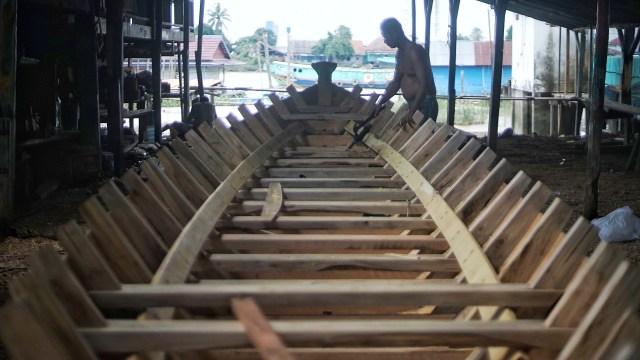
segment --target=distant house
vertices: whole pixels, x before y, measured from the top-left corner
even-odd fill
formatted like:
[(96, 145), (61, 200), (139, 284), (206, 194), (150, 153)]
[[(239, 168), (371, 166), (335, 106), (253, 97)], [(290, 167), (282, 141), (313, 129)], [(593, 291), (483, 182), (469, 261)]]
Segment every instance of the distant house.
[(317, 40), (291, 40), (289, 46), (289, 50), (291, 53), (293, 63), (294, 62), (308, 62), (323, 61), (326, 57), (322, 55), (316, 55), (312, 54), (313, 47), (317, 45), (319, 41)]
[[(208, 80), (205, 86), (211, 86), (220, 83), (224, 81), (224, 66), (239, 65), (240, 63), (231, 59), (228, 46), (224, 41), (221, 35), (203, 35), (202, 40), (202, 68), (203, 78)], [(193, 81), (197, 79), (195, 55), (198, 45), (197, 38), (189, 43), (189, 70), (192, 75), (190, 80), (191, 86), (195, 85)]]
[(354, 50), (354, 54), (349, 61), (350, 63), (354, 65), (358, 65), (358, 66), (363, 64), (366, 54), (366, 47), (362, 41), (360, 40), (351, 40), (351, 44)]
[(364, 62), (371, 65), (377, 66), (385, 63), (388, 64), (390, 59), (394, 59), (395, 57), (396, 50), (391, 48), (384, 43), (384, 39), (381, 37), (377, 37), (379, 38), (374, 39), (370, 44), (366, 46), (366, 51), (364, 59)]

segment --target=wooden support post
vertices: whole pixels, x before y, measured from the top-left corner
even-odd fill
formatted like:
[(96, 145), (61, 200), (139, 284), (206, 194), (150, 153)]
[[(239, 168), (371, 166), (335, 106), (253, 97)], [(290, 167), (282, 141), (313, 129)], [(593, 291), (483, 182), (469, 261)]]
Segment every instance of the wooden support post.
[[(621, 47), (623, 58), (621, 92), (620, 103), (631, 105), (632, 82), (633, 66), (633, 57), (639, 41), (640, 39), (640, 31), (636, 32), (636, 27), (627, 27), (626, 29), (618, 28), (618, 35), (621, 43)], [(632, 125), (632, 118), (627, 116), (624, 120), (624, 136), (625, 144), (630, 144), (633, 136)]]
[[(153, 25), (152, 48), (151, 52), (152, 60), (152, 77), (153, 115), (154, 137), (154, 142), (159, 142), (161, 138), (161, 130), (162, 126), (161, 121), (162, 108), (161, 87), (161, 62), (162, 40), (162, 25), (163, 19), (162, 15), (163, 9), (163, 1), (155, 1), (153, 4)], [(119, 27), (123, 27), (121, 23)]]
[[(579, 38), (576, 32), (576, 40), (578, 48), (578, 57), (576, 71), (576, 83), (575, 94), (578, 99), (582, 98), (583, 88), (583, 80), (584, 82), (583, 71), (585, 62), (586, 42), (586, 34), (585, 30), (579, 30)], [(576, 105), (576, 109), (574, 126), (574, 136), (580, 136), (581, 121), (583, 105), (582, 101), (577, 101)]]
[(425, 27), (425, 46), (426, 56), (429, 57), (430, 51), (430, 34), (431, 16), (434, 0), (424, 0), (424, 4), (425, 22), (426, 20)]
[(455, 98), (456, 94), (455, 89), (455, 84), (457, 41), (457, 22), (458, 12), (460, 4), (460, 0), (449, 0), (450, 22), (450, 35), (449, 40), (450, 48), (449, 52), (448, 95), (448, 104), (447, 121), (448, 125), (453, 126), (455, 118)]
[[(107, 2), (107, 33), (106, 37), (107, 61), (108, 97), (107, 101), (108, 117), (108, 129), (109, 147), (113, 154), (114, 162), (114, 176), (118, 177), (122, 175), (124, 169), (123, 146), (122, 100), (121, 88), (122, 84), (123, 46), (123, 26), (122, 22), (123, 6), (123, 0), (116, 0)], [(160, 109), (158, 109), (158, 116), (160, 113)]]
[(78, 85), (77, 93), (79, 101), (79, 108), (80, 116), (78, 125), (78, 129), (80, 133), (79, 141), (85, 150), (83, 152), (91, 151), (95, 158), (95, 170), (100, 170), (101, 152), (100, 125), (98, 95), (98, 84), (97, 45), (95, 39), (95, 31), (94, 14), (78, 12), (76, 16), (76, 30), (75, 38), (77, 43), (76, 47), (77, 87)]
[(0, 69), (0, 84), (6, 84), (6, 86), (0, 86), (0, 236), (7, 230), (13, 218), (13, 201), (15, 173), (15, 149), (16, 145), (15, 122), (16, 66), (16, 48), (17, 42), (16, 38), (18, 24), (17, 15), (16, 0), (0, 0), (0, 24), (3, 30), (0, 34), (0, 42), (4, 44), (3, 51), (9, 51), (3, 54), (3, 65)]
[(588, 219), (592, 219), (598, 216), (598, 182), (600, 174), (600, 144), (602, 132), (602, 126), (605, 117), (604, 110), (604, 90), (606, 71), (606, 61), (608, 45), (609, 14), (610, 0), (598, 0), (597, 5), (597, 25), (596, 44), (593, 75), (590, 94), (590, 119), (587, 134), (588, 138), (587, 145), (587, 177), (585, 187), (585, 193), (583, 203), (583, 215)]
[(192, 24), (190, 23), (192, 14), (191, 12), (192, 0), (182, 0), (183, 6), (183, 51), (182, 55), (183, 67), (183, 88), (181, 93), (183, 105), (183, 110), (182, 117), (183, 121), (187, 120), (190, 109), (190, 73), (189, 50), (191, 37), (191, 33), (190, 29)]
[(495, 151), (497, 148), (498, 128), (498, 124), (500, 105), (500, 100), (503, 60), (504, 34), (504, 29), (506, 8), (509, 0), (496, 0), (494, 6), (496, 18), (495, 27), (495, 36), (492, 71), (493, 72), (491, 89), (491, 93), (488, 136), (488, 146)]

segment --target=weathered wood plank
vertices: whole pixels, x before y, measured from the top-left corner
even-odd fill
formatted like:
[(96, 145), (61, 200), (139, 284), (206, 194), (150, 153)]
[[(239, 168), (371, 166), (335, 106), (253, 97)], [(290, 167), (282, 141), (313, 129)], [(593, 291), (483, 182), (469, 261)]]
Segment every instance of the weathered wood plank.
[(269, 132), (249, 109), (246, 104), (241, 104), (238, 108), (238, 110), (243, 117), (248, 126), (251, 131), (261, 143), (268, 141), (272, 136)]
[(231, 146), (221, 137), (220, 133), (211, 126), (205, 122), (202, 122), (198, 128), (198, 131), (201, 135), (206, 143), (225, 161), (231, 168), (235, 168), (242, 160), (242, 155), (239, 149)]
[(542, 259), (545, 259), (557, 243), (562, 232), (565, 224), (569, 219), (572, 213), (572, 209), (560, 199), (556, 198), (537, 223), (518, 244), (513, 251), (505, 261), (500, 271), (500, 276), (503, 282), (528, 282), (530, 278), (538, 267)]
[[(281, 210), (285, 212), (310, 211), (355, 212), (360, 212), (371, 213), (381, 215), (393, 215), (397, 214), (404, 215), (416, 215), (423, 214), (425, 211), (423, 204), (407, 204), (406, 202), (392, 201), (302, 201), (288, 200), (283, 202)], [(246, 200), (239, 204), (230, 204), (226, 212), (235, 215), (245, 214), (260, 211), (265, 205), (265, 201)]]
[(180, 156), (180, 160), (183, 165), (197, 180), (198, 182), (208, 194), (212, 193), (215, 189), (224, 179), (219, 179), (217, 175), (207, 167), (207, 165), (191, 150), (186, 143), (179, 138), (175, 138), (170, 144), (175, 151)]
[(304, 307), (326, 306), (334, 308), (341, 307), (422, 306), (426, 304), (519, 306), (528, 307), (549, 307), (561, 296), (561, 290), (532, 290), (525, 284), (444, 284), (413, 280), (288, 280), (246, 280), (242, 281), (212, 280), (199, 284), (148, 285), (123, 285), (122, 290), (114, 291), (93, 291), (89, 294), (100, 308), (184, 307), (206, 307), (227, 305), (231, 298), (239, 294), (253, 298), (264, 307), (272, 307), (279, 306)]
[[(341, 200), (345, 201), (376, 200), (402, 200), (404, 201), (412, 199), (415, 195), (414, 191), (389, 188), (336, 188), (324, 189), (302, 188), (283, 188), (283, 191), (285, 200)], [(256, 188), (247, 190), (239, 190), (237, 194), (238, 199), (247, 200), (264, 200), (267, 192), (267, 188)]]
[(280, 211), (283, 204), (283, 196), (281, 184), (276, 182), (269, 185), (263, 208), (261, 213), (261, 217), (268, 221), (273, 221)]
[(539, 212), (546, 203), (551, 194), (551, 190), (541, 182), (537, 182), (527, 194), (516, 206), (503, 222), (499, 226), (483, 246), (485, 253), (495, 267), (499, 268), (526, 232), (535, 222), (534, 220), (540, 216)]
[(281, 215), (272, 221), (268, 221), (260, 216), (235, 216), (228, 220), (219, 220), (216, 224), (217, 228), (232, 226), (237, 228), (252, 229), (324, 229), (328, 230), (335, 229), (356, 229), (360, 228), (375, 229), (402, 230), (406, 229), (434, 231), (436, 227), (433, 220), (416, 217), (381, 217), (359, 216), (283, 216)]
[(140, 177), (131, 170), (126, 172), (122, 179), (125, 186), (129, 194), (129, 200), (133, 202), (161, 236), (165, 244), (169, 247), (180, 233), (182, 229), (182, 225), (179, 221), (160, 200)]
[(208, 194), (200, 185), (190, 172), (188, 172), (181, 162), (176, 159), (176, 158), (167, 147), (162, 147), (157, 154), (168, 178), (176, 185), (195, 208), (199, 207), (204, 202), (208, 196)]
[(69, 262), (85, 288), (89, 290), (112, 290), (120, 288), (120, 283), (116, 275), (110, 267), (102, 255), (89, 240), (82, 230), (74, 220), (72, 220), (58, 228), (56, 233), (58, 239), (69, 254)]
[(240, 271), (275, 272), (304, 272), (330, 270), (368, 269), (390, 271), (423, 271), (457, 273), (461, 271), (456, 260), (447, 258), (442, 255), (405, 255), (393, 254), (379, 255), (357, 254), (246, 254), (214, 254), (209, 257), (212, 264), (219, 271)]
[(321, 187), (328, 188), (345, 188), (349, 187), (358, 188), (364, 188), (368, 187), (373, 188), (396, 188), (401, 187), (406, 183), (401, 179), (397, 180), (393, 180), (389, 178), (373, 178), (351, 177), (347, 178), (343, 177), (319, 178), (271, 178), (261, 178), (253, 180), (248, 180), (246, 184), (247, 188), (256, 188), (267, 187), (269, 183), (278, 182), (284, 187), (295, 188), (317, 188)]
[(520, 200), (522, 195), (525, 191), (531, 182), (531, 178), (521, 171), (520, 171), (509, 183), (480, 213), (472, 222), (468, 228), (480, 244), (483, 245), (516, 203)]
[(134, 205), (131, 204), (113, 182), (109, 181), (99, 189), (100, 196), (107, 206), (115, 222), (119, 224), (120, 228), (124, 234), (131, 242), (144, 260), (148, 267), (153, 271), (158, 267), (167, 251), (167, 247), (161, 238)]
[[(80, 213), (92, 230), (91, 236), (95, 241), (96, 245), (112, 267), (114, 271), (122, 282), (131, 283), (149, 282), (151, 278), (152, 273), (139, 253), (126, 237), (120, 228), (102, 206), (96, 197), (91, 197), (80, 206)], [(154, 261), (153, 257), (150, 261)]]
[(171, 182), (155, 163), (152, 159), (143, 162), (141, 168), (148, 179), (147, 184), (153, 189), (153, 193), (165, 204), (167, 208), (181, 224), (185, 224), (192, 218), (196, 211), (195, 207), (191, 205), (182, 192), (176, 186), (173, 182)]
[(234, 314), (242, 324), (249, 339), (264, 360), (294, 360), (293, 356), (291, 355), (282, 341), (270, 325), (267, 319), (254, 300), (250, 298), (233, 298), (231, 301), (231, 307)]
[(446, 240), (428, 235), (395, 235), (375, 234), (369, 235), (337, 234), (224, 234), (220, 237), (222, 242), (228, 249), (259, 251), (279, 251), (284, 250), (311, 251), (349, 249), (420, 249), (425, 253), (445, 251), (448, 247)]
[[(389, 346), (432, 346), (436, 345), (457, 346), (490, 346), (495, 345), (519, 347), (531, 347), (560, 348), (571, 334), (571, 329), (561, 328), (547, 328), (541, 322), (531, 321), (505, 322), (492, 321), (450, 322), (423, 320), (379, 320), (376, 327), (367, 321), (333, 319), (335, 320), (311, 320), (303, 322), (298, 321), (274, 320), (270, 322), (273, 328), (290, 347), (299, 346), (370, 346), (383, 343)], [(172, 322), (152, 320), (145, 321), (111, 320), (108, 328), (81, 328), (81, 333), (96, 351), (112, 352), (161, 351), (173, 351), (203, 349), (223, 347), (245, 347), (250, 345), (242, 328), (237, 321), (221, 320), (217, 321), (187, 320)], [(148, 339), (153, 333), (153, 340)]]

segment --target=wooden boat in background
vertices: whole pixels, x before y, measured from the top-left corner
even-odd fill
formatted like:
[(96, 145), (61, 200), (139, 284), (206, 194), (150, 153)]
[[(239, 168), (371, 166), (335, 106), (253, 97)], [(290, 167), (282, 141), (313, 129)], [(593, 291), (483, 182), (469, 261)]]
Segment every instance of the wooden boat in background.
[(203, 125), (159, 150), (158, 158), (145, 161), (140, 174), (131, 169), (118, 183), (111, 181), (80, 207), (88, 232), (72, 221), (59, 229), (58, 236), (68, 255), (63, 259), (50, 248), (37, 253), (31, 272), (11, 285), (12, 300), (0, 311), (0, 334), (14, 359), (91, 359), (123, 356), (222, 359), (502, 359), (525, 358), (539, 359), (634, 358), (640, 351), (637, 307), (640, 296), (637, 268), (630, 265), (618, 249), (601, 242), (590, 257), (585, 256), (597, 239), (597, 231), (583, 217), (573, 221), (571, 207), (552, 195), (545, 185), (516, 170), (477, 140), (454, 128), (429, 121), (417, 130), (395, 128), (405, 109), (387, 109), (372, 121), (369, 133), (350, 151), (344, 150), (352, 141), (353, 121), (366, 119), (378, 98), (360, 99), (360, 86), (350, 92), (324, 81), (299, 93), (290, 86), (288, 99), (271, 94), (272, 107), (255, 102), (256, 113), (241, 105), (242, 121), (229, 114), (230, 127)]

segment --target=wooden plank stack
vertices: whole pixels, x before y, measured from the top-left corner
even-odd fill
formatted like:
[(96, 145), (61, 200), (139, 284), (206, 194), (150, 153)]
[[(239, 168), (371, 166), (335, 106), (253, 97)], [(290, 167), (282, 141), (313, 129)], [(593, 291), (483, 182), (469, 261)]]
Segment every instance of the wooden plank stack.
[(157, 158), (144, 162), (140, 175), (131, 170), (118, 182), (109, 182), (80, 208), (88, 230), (73, 221), (59, 228), (58, 236), (68, 255), (63, 258), (49, 248), (36, 254), (31, 271), (11, 286), (12, 299), (0, 312), (0, 334), (14, 359), (172, 358), (179, 359), (552, 359), (630, 359), (640, 353), (638, 307), (640, 300), (638, 272), (615, 247), (601, 242), (589, 257), (585, 256), (597, 241), (597, 232), (583, 217), (571, 222), (571, 209), (541, 183), (514, 169), (481, 143), (450, 126), (428, 122), (417, 130), (395, 128), (405, 109), (387, 109), (373, 120), (371, 133), (350, 151), (344, 149), (352, 142), (350, 120), (364, 120), (374, 107), (377, 95), (361, 101), (359, 87), (350, 92), (334, 87), (331, 105), (318, 105), (315, 86), (299, 93), (290, 87), (287, 100), (271, 95), (272, 106), (255, 103), (256, 113), (241, 105), (242, 120), (228, 116), (231, 126), (206, 124), (163, 147)]

